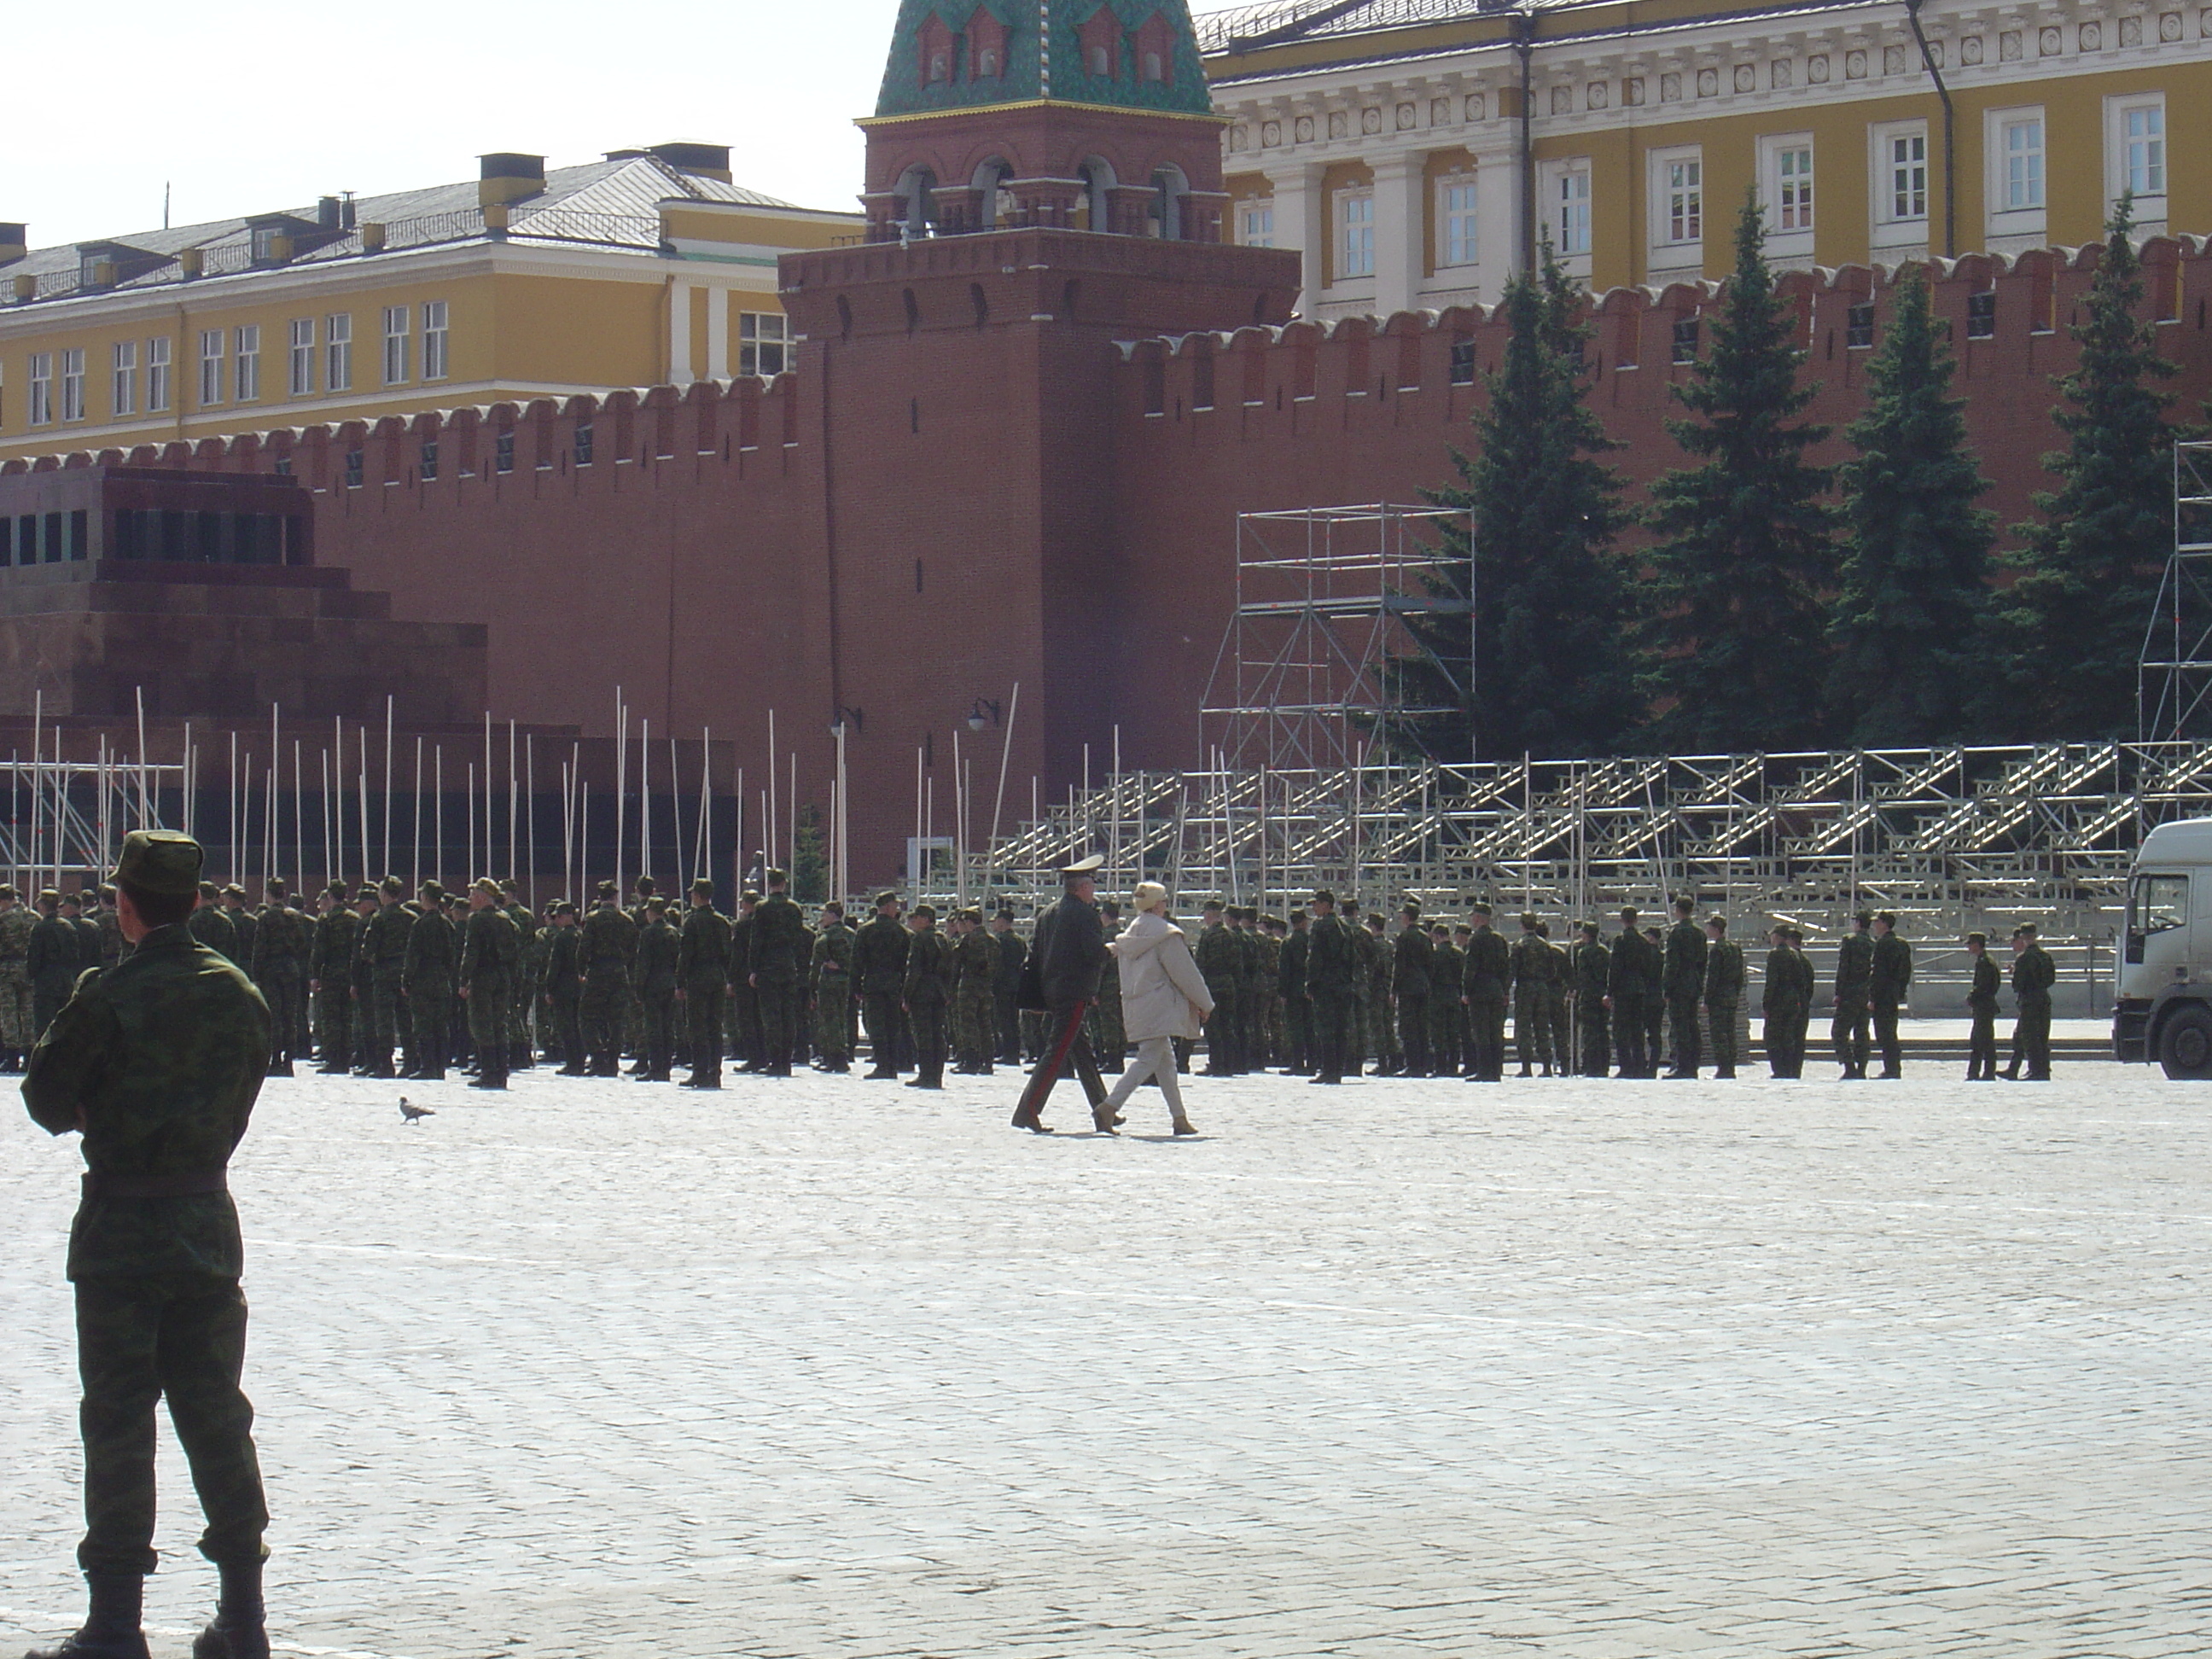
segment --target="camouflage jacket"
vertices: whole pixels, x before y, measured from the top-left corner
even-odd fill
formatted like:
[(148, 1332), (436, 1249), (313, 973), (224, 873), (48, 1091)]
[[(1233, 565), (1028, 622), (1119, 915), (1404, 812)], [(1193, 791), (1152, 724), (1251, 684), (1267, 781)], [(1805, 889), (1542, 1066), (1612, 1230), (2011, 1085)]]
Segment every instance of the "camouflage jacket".
[(81, 1128), (89, 1186), (72, 1227), (67, 1272), (71, 1279), (181, 1273), (236, 1279), (243, 1270), (242, 1248), (235, 1209), (227, 1191), (162, 1196), (102, 1196), (99, 1181), (211, 1176), (222, 1170), (244, 1133), (268, 1064), (271, 1018), (262, 997), (230, 960), (198, 943), (183, 924), (153, 929), (122, 964), (84, 981), (32, 1053), (22, 1088), (30, 1116), (54, 1135)]
[(605, 904), (595, 907), (579, 926), (579, 961), (586, 975), (595, 970), (625, 977), (636, 950), (638, 929), (628, 915), (611, 905)]
[(696, 905), (686, 912), (681, 926), (677, 967), (678, 981), (687, 988), (707, 988), (726, 981), (729, 971), (731, 922), (710, 905)]
[(308, 924), (299, 913), (282, 906), (271, 905), (264, 912), (257, 927), (249, 972), (258, 982), (297, 979)]
[(944, 1006), (951, 998), (955, 970), (951, 940), (933, 929), (911, 933), (902, 994), (908, 1006), (925, 1007)]
[(678, 985), (678, 965), (681, 943), (675, 929), (664, 920), (650, 921), (638, 933), (633, 966), (634, 985), (641, 996), (665, 996), (672, 994)]
[(222, 952), (235, 964), (239, 960), (239, 946), (236, 931), (228, 916), (218, 908), (204, 903), (192, 912), (186, 925), (192, 936), (201, 943)]
[(340, 906), (315, 920), (309, 959), (309, 975), (313, 980), (343, 981), (350, 971), (360, 921), (349, 908)]
[(767, 895), (757, 907), (750, 934), (747, 971), (765, 981), (788, 983), (798, 981), (807, 964), (805, 917), (796, 903), (779, 891)]
[(463, 925), (463, 943), (459, 974), (461, 982), (469, 986), (509, 984), (519, 965), (521, 944), (512, 920), (494, 906), (470, 911)]
[(13, 969), (27, 972), (26, 964), (31, 935), (40, 920), (34, 909), (19, 902), (0, 915), (0, 971)]
[(817, 937), (812, 951), (811, 969), (817, 995), (848, 996), (854, 984), (857, 934), (849, 927), (840, 924), (824, 928)]
[(557, 1002), (573, 1000), (581, 994), (579, 970), (580, 934), (574, 925), (552, 927), (547, 942), (541, 982), (542, 994)]
[(33, 984), (48, 995), (65, 995), (83, 966), (75, 929), (58, 917), (40, 919), (30, 936), (27, 964)]
[(456, 980), (458, 945), (455, 927), (441, 910), (433, 909), (418, 917), (409, 930), (403, 982), (406, 990), (441, 990), (450, 995)]

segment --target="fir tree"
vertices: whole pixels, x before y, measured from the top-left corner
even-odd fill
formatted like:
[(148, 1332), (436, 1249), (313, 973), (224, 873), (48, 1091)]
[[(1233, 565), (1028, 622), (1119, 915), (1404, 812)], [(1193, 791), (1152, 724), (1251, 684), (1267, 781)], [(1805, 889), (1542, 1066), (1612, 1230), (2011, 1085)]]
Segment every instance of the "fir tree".
[(1648, 521), (1654, 532), (1636, 637), (1642, 658), (1639, 685), (1659, 711), (1647, 731), (1651, 742), (1681, 753), (1787, 748), (1813, 741), (1818, 733), (1825, 624), (1820, 595), (1833, 582), (1831, 513), (1819, 500), (1831, 482), (1826, 470), (1807, 465), (1803, 453), (1827, 435), (1826, 428), (1790, 422), (1809, 404), (1817, 389), (1797, 380), (1805, 353), (1791, 345), (1795, 312), (1778, 295), (1763, 251), (1763, 211), (1747, 198), (1735, 232), (1736, 261), (1713, 322), (1711, 349), (1675, 393), (1693, 417), (1668, 422), (1678, 444), (1701, 465), (1666, 473), (1654, 483)]
[(2086, 320), (2068, 331), (2082, 348), (2076, 369), (2055, 381), (2066, 400), (2052, 415), (2069, 446), (2044, 460), (2062, 487), (2033, 499), (2044, 521), (2019, 527), (2025, 545), (2011, 562), (2020, 574), (2003, 599), (1999, 633), (2019, 734), (2039, 738), (2081, 740), (2135, 735), (2137, 664), (2172, 536), (2172, 442), (2163, 414), (2172, 400), (2147, 384), (2178, 372), (2154, 348), (2154, 332), (2137, 314), (2143, 294), (2140, 262), (2131, 238), (2132, 203), (2121, 200), (2085, 303)]
[[(1599, 754), (1614, 748), (1634, 709), (1633, 693), (1620, 653), (1620, 587), (1610, 544), (1623, 521), (1617, 476), (1595, 458), (1614, 446), (1584, 402), (1585, 301), (1547, 246), (1539, 273), (1513, 277), (1501, 299), (1510, 332), (1499, 369), (1485, 376), (1486, 400), (1473, 416), (1476, 441), (1473, 455), (1454, 453), (1461, 486), (1424, 493), (1432, 503), (1467, 513), (1466, 526), (1447, 521), (1431, 595), (1474, 602), (1472, 626), (1464, 613), (1407, 619), (1418, 639), (1449, 672), (1450, 682), (1426, 659), (1403, 659), (1394, 669), (1401, 702), (1455, 703), (1453, 714), (1402, 723), (1395, 743), (1443, 757)], [(1473, 696), (1452, 696), (1451, 681)]]
[(1966, 445), (1961, 401), (1948, 395), (1955, 368), (1945, 327), (1932, 318), (1925, 275), (1915, 270), (1897, 285), (1894, 313), (1881, 346), (1869, 365), (1869, 403), (1867, 414), (1845, 432), (1856, 454), (1840, 471), (1848, 535), (1829, 630), (1835, 653), (1828, 679), (1832, 731), (1856, 746), (1917, 746), (1958, 740), (1970, 734), (1995, 515), (1972, 503), (1990, 488)]

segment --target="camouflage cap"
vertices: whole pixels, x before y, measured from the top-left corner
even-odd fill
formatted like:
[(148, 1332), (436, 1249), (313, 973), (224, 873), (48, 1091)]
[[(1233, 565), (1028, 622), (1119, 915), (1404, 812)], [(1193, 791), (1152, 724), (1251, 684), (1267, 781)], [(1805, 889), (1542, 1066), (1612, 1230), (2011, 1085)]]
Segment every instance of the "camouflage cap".
[(426, 878), (422, 884), (421, 892), (422, 896), (434, 901), (441, 899), (444, 896), (446, 891), (440, 882), (434, 878)]
[(487, 876), (482, 876), (472, 881), (470, 889), (471, 892), (481, 892), (495, 900), (500, 895), (501, 890), (497, 881)]
[(936, 918), (936, 911), (932, 905), (926, 903), (915, 905), (911, 913), (912, 918), (933, 921)]
[(770, 887), (786, 885), (788, 881), (787, 872), (781, 868), (770, 867), (764, 872), (763, 880)]
[(202, 880), (197, 883), (196, 890), (204, 901), (213, 902), (220, 898), (220, 890), (216, 884), (210, 881)]
[(897, 893), (886, 890), (878, 893), (874, 902), (878, 908), (888, 906), (896, 906), (899, 902)]
[(595, 885), (594, 891), (597, 897), (603, 900), (615, 898), (617, 890), (616, 882), (610, 878), (599, 881)]
[(271, 901), (281, 901), (286, 895), (289, 890), (287, 881), (283, 877), (272, 877), (264, 882), (264, 896)]
[(690, 890), (696, 895), (710, 895), (714, 892), (715, 884), (712, 878), (703, 877), (696, 878), (691, 882)]
[(62, 896), (58, 889), (52, 888), (44, 888), (38, 892), (36, 902), (40, 904), (58, 904)]
[(982, 912), (979, 908), (971, 906), (963, 909), (958, 913), (962, 920), (972, 925), (981, 925), (983, 920)]
[(185, 895), (202, 890), (200, 875), (204, 861), (203, 849), (194, 839), (174, 830), (134, 830), (126, 835), (112, 878), (119, 884), (132, 885), (151, 893)]
[(222, 885), (220, 896), (227, 899), (234, 898), (243, 902), (246, 896), (245, 889), (239, 884), (232, 883)]
[(335, 879), (329, 882), (324, 891), (342, 903), (349, 901), (350, 896), (349, 884), (342, 879)]

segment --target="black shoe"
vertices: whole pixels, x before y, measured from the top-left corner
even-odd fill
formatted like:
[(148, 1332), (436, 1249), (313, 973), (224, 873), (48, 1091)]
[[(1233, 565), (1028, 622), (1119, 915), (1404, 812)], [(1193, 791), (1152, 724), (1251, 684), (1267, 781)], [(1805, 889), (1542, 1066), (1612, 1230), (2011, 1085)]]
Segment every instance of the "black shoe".
[(196, 1637), (191, 1650), (192, 1659), (269, 1659), (270, 1650), (264, 1624), (226, 1626), (219, 1615)]
[(1335, 1086), (1340, 1085), (1341, 1078), (1325, 1075), (1317, 1075), (1309, 1079), (1310, 1085), (1319, 1085)]
[[(142, 1630), (124, 1633), (94, 1633), (82, 1628), (55, 1647), (29, 1650), (24, 1659), (149, 1659), (149, 1651)], [(226, 1650), (210, 1650), (211, 1659), (219, 1659)], [(196, 1643), (195, 1659), (210, 1659), (201, 1655)], [(264, 1641), (261, 1654), (268, 1652)]]
[(487, 1073), (472, 1079), (466, 1086), (473, 1089), (504, 1091), (507, 1087), (505, 1075), (501, 1073)]

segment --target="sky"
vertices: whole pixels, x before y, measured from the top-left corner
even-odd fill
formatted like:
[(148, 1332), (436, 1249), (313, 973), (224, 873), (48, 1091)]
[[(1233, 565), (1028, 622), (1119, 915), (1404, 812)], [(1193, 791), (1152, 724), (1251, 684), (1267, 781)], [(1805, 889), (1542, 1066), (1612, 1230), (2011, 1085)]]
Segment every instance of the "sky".
[(113, 236), (161, 225), (165, 180), (175, 224), (300, 207), (343, 190), (364, 194), (474, 178), (481, 152), (542, 153), (554, 167), (595, 161), (605, 151), (679, 139), (731, 145), (736, 181), (805, 206), (857, 210), (863, 141), (852, 119), (872, 111), (897, 0), (598, 0), (348, 7), (222, 0), (213, 8), (179, 8), (171, 0), (105, 0), (101, 3), (8, 8), (9, 122), (0, 160), (0, 221), (25, 221), (34, 248)]

